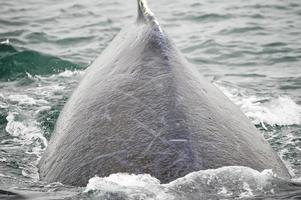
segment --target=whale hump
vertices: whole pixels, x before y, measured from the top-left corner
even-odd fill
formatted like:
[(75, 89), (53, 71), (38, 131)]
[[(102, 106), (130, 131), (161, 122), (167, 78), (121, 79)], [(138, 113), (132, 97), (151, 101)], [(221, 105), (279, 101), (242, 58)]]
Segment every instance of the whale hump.
[(44, 181), (61, 183), (78, 186), (85, 186), (91, 177), (97, 176), (104, 177), (114, 173), (149, 174), (157, 178), (163, 183), (167, 183), (195, 171), (209, 169), (214, 169), (226, 166), (246, 166), (261, 171), (265, 169), (272, 169), (281, 177), (290, 177), (286, 168), (276, 153), (245, 115), (217, 88), (201, 76), (196, 68), (189, 63), (161, 27), (147, 5), (145, 0), (138, 0), (138, 16), (137, 21), (122, 30), (88, 69), (61, 112), (46, 150), (39, 164), (40, 178)]

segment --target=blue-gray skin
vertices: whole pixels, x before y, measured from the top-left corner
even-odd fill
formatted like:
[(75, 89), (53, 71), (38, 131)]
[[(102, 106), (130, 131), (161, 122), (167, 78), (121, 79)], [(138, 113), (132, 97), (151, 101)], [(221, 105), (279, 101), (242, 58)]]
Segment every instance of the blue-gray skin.
[(251, 167), (257, 170), (271, 169), (282, 177), (289, 178), (290, 176), (286, 168), (278, 156), (264, 138), (241, 111), (213, 85), (205, 80), (183, 57), (171, 41), (142, 1), (138, 10), (139, 14), (137, 22), (120, 33), (96, 61), (90, 66), (82, 80), (66, 104), (58, 119), (55, 132), (52, 137), (45, 153), (40, 162), (40, 176), (42, 180), (49, 182), (61, 182), (65, 184), (80, 186), (85, 186), (90, 178), (96, 176), (107, 176), (113, 173), (124, 172), (137, 174), (148, 173), (157, 178), (163, 183), (169, 182), (185, 175), (193, 171), (238, 165)]

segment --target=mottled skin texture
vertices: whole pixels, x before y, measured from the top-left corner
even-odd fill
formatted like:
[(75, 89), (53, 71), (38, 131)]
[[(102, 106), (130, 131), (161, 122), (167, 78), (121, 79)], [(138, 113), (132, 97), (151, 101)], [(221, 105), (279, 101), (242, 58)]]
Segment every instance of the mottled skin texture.
[(194, 68), (187, 63), (167, 36), (156, 23), (141, 22), (121, 32), (97, 60), (92, 64), (60, 114), (55, 131), (44, 155), (40, 162), (40, 179), (50, 182), (58, 181), (67, 184), (79, 186), (85, 186), (90, 178), (96, 176), (107, 176), (113, 173), (122, 172), (139, 174), (148, 173), (166, 183), (194, 171), (236, 165), (248, 166), (257, 170), (272, 169), (280, 176), (289, 177), (287, 170), (277, 155), (270, 146), (242, 112), (214, 86), (206, 81)]

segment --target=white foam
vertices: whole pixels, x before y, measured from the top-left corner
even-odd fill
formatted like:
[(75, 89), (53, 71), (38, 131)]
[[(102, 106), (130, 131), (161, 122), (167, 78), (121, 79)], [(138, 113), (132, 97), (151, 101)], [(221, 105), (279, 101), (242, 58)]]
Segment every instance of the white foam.
[(36, 103), (36, 101), (32, 98), (26, 95), (11, 95), (7, 98), (11, 101), (16, 102), (21, 105), (35, 105)]
[(219, 196), (220, 195), (226, 196), (230, 196), (234, 193), (229, 192), (225, 187), (223, 187), (219, 190), (221, 191), (218, 191)]
[(0, 108), (5, 108), (3, 109), (10, 107), (8, 105), (2, 102), (0, 102)]
[(38, 87), (34, 88), (31, 90), (29, 91), (36, 95), (44, 95), (42, 96), (50, 97), (57, 93), (63, 93), (65, 91), (66, 87), (62, 85), (56, 84), (55, 85), (43, 86)]
[(172, 196), (164, 192), (164, 187), (161, 186), (159, 180), (147, 174), (142, 174), (138, 175), (123, 173), (118, 173), (116, 174), (111, 174), (110, 176), (102, 178), (98, 177), (91, 178), (84, 192), (88, 193), (92, 191), (97, 191), (98, 198), (102, 199), (109, 195), (110, 196), (116, 194), (120, 195), (124, 197), (124, 199), (142, 199), (157, 200), (155, 199), (161, 200), (165, 200), (173, 199)]
[(297, 183), (301, 183), (301, 177), (296, 178), (292, 179), (292, 181)]
[(32, 133), (39, 132), (38, 130), (33, 127), (28, 127), (24, 125), (24, 124), (20, 122), (15, 120), (15, 117), (16, 113), (10, 112), (6, 118), (8, 122), (6, 127), (6, 131), (11, 135), (17, 137), (23, 138), (24, 139), (28, 139), (29, 136), (31, 140), (31, 135), (33, 134), (29, 134), (27, 133)]
[(196, 197), (206, 195), (210, 190), (209, 194), (217, 194), (221, 197), (230, 198), (242, 198), (251, 197), (261, 192), (272, 191), (273, 187), (271, 180), (275, 178), (275, 176), (271, 170), (265, 170), (260, 172), (247, 167), (237, 166), (230, 166), (216, 169), (203, 170), (191, 173), (167, 184), (160, 184), (159, 180), (147, 174), (142, 174), (138, 175), (122, 173), (114, 174), (104, 178), (98, 177), (91, 178), (85, 190), (85, 193), (96, 191), (99, 198), (102, 198), (109, 193), (112, 195), (116, 194), (121, 195), (129, 199), (135, 199), (132, 197), (143, 197), (143, 199), (164, 200), (175, 199), (179, 199), (179, 197), (186, 199), (192, 195)]
[(47, 140), (42, 134), (42, 132), (39, 127), (37, 122), (33, 120), (23, 121), (22, 122), (17, 120), (16, 117), (19, 114), (15, 112), (9, 112), (7, 118), (6, 116), (7, 122), (7, 124), (5, 129), (10, 135), (15, 137), (11, 140), (15, 143), (17, 143), (21, 144), (21, 148), (24, 147), (25, 153), (29, 154), (33, 154), (37, 156), (37, 158), (34, 163), (28, 163), (26, 168), (22, 168), (22, 174), (27, 177), (30, 177), (34, 179), (38, 179), (39, 177), (38, 173), (38, 169), (36, 166), (39, 160), (44, 148), (47, 146)]
[(4, 96), (1, 92), (0, 94), (0, 108), (8, 108), (9, 106), (4, 102), (5, 100)]
[(47, 147), (47, 140), (43, 134), (43, 128), (40, 121), (42, 115), (46, 115), (40, 112), (51, 110), (53, 104), (64, 100), (60, 100), (65, 96), (67, 92), (71, 90), (78, 81), (79, 77), (85, 72), (81, 71), (67, 71), (50, 76), (32, 76), (31, 74), (27, 73), (28, 78), (34, 79), (34, 83), (25, 87), (16, 87), (17, 82), (5, 82), (0, 93), (0, 108), (4, 108), (8, 111), (6, 119), (8, 120), (5, 128), (6, 132), (12, 136), (7, 139), (7, 142), (1, 141), (4, 149), (12, 149), (14, 150), (8, 153), (13, 157), (17, 154), (16, 158), (21, 155), (24, 156), (25, 163), (21, 160), (19, 167), (23, 176), (32, 178), (33, 179), (38, 179), (38, 170), (37, 165), (45, 148)]
[(252, 95), (250, 96), (245, 94), (245, 91), (232, 87), (226, 87), (221, 84), (217, 83), (216, 85), (222, 90), (224, 94), (240, 107), (241, 110), (256, 124), (261, 124), (265, 128), (264, 123), (268, 124), (272, 126), (277, 125), (283, 126), (290, 125), (296, 125), (301, 124), (301, 106), (297, 104), (288, 96), (279, 96), (275, 98), (267, 97), (259, 97)]
[(10, 43), (9, 39), (4, 40), (6, 41), (1, 41), (0, 43), (3, 44), (9, 44)]
[(272, 99), (269, 103), (260, 105), (261, 104), (253, 106), (258, 109), (254, 112), (250, 112), (249, 115), (252, 118), (256, 119), (257, 123), (262, 122), (269, 123), (267, 124), (274, 125), (294, 125), (301, 124), (301, 106), (297, 105), (289, 96), (281, 96), (276, 99)]
[(49, 103), (45, 100), (37, 100), (33, 98), (28, 96), (29, 95), (23, 95), (15, 94), (13, 95), (9, 95), (8, 98), (10, 101), (18, 103), (20, 105), (28, 105), (30, 106), (38, 104), (40, 105), (43, 104), (47, 104)]
[(239, 196), (239, 198), (245, 198), (254, 196), (254, 195), (248, 183), (244, 182), (243, 184), (243, 188), (245, 191), (246, 192), (242, 192)]
[(27, 77), (31, 79), (35, 79), (34, 78), (29, 72), (26, 72)]
[(52, 75), (52, 77), (58, 76), (59, 77), (67, 78), (72, 77), (82, 76), (83, 75), (85, 71), (75, 70), (73, 71), (69, 70), (65, 70), (65, 71), (60, 73), (57, 75)]
[(104, 187), (103, 183), (109, 183), (127, 187), (145, 187), (153, 185), (159, 185), (160, 181), (157, 179), (147, 174), (142, 174), (138, 175), (123, 173), (119, 173), (115, 174), (111, 174), (110, 176), (102, 178), (98, 177), (91, 178), (86, 188), (85, 192), (87, 192), (91, 190), (97, 190), (98, 188), (102, 188)]
[(132, 186), (143, 187), (147, 186), (160, 184), (160, 181), (157, 179), (147, 174), (145, 175), (132, 175), (125, 173), (127, 174), (113, 174), (108, 177), (104, 178), (104, 180), (109, 181), (120, 184), (120, 185), (125, 186)]
[(5, 130), (11, 135), (18, 138), (23, 144), (32, 144), (36, 142), (36, 140), (38, 140), (43, 143), (42, 144), (43, 147), (35, 148), (32, 148), (32, 151), (37, 154), (41, 154), (42, 148), (46, 146), (47, 146), (47, 140), (41, 133), (41, 131), (39, 127), (38, 128), (38, 123), (34, 121), (22, 122), (15, 120), (15, 115), (17, 115), (17, 113), (11, 112), (9, 112), (7, 118), (6, 116), (7, 122), (7, 124)]
[[(271, 181), (275, 176), (272, 170), (265, 170), (261, 172), (252, 169), (247, 167), (237, 166), (229, 166), (216, 169), (202, 170), (197, 172), (193, 172), (166, 185), (170, 188), (177, 189), (182, 188), (186, 186), (193, 186), (196, 193), (201, 194), (209, 188), (217, 193), (223, 194), (225, 196), (241, 196), (239, 195), (246, 196), (252, 196), (254, 191), (258, 192), (265, 191), (265, 189), (271, 187), (270, 179)], [(223, 193), (226, 191), (225, 195)]]

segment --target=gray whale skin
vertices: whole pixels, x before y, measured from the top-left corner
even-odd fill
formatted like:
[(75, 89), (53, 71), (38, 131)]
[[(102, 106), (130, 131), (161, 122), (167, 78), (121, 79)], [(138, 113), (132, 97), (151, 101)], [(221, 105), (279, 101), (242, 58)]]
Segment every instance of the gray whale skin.
[(224, 166), (246, 166), (257, 170), (272, 169), (280, 177), (289, 178), (290, 176), (284, 164), (264, 138), (241, 111), (213, 85), (205, 80), (194, 67), (187, 62), (161, 27), (147, 6), (145, 0), (138, 0), (138, 19), (134, 24), (121, 31), (102, 54), (89, 68), (63, 109), (58, 119), (55, 130), (47, 148), (39, 164), (40, 176), (41, 180), (48, 182), (59, 182), (70, 185), (85, 186), (90, 178), (96, 175), (103, 177), (114, 173), (123, 172), (136, 174), (147, 173), (157, 178), (163, 183), (167, 183), (194, 171), (218, 168)]

